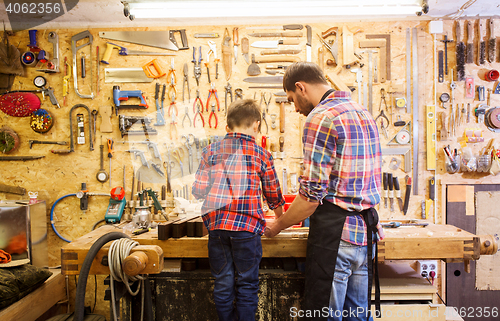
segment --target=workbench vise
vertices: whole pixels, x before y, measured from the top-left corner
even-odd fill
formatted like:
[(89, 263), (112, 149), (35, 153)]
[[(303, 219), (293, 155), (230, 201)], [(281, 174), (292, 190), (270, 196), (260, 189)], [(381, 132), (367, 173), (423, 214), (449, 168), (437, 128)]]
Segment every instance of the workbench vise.
[[(123, 108), (132, 108), (147, 109), (148, 107), (144, 96), (142, 91), (138, 90), (130, 91), (126, 91), (120, 90), (120, 86), (113, 86), (113, 98), (115, 106), (115, 112), (118, 116), (118, 109)], [(141, 103), (137, 105), (121, 105), (121, 101), (128, 101), (129, 98), (137, 98), (141, 99)]]
[[(147, 135), (156, 135), (158, 134), (157, 130), (153, 127), (149, 126), (153, 119), (150, 117), (135, 116), (131, 116), (119, 115), (119, 128), (121, 133), (121, 137), (124, 137), (126, 135), (140, 135), (138, 134)], [(137, 123), (142, 123), (142, 130), (131, 130), (130, 128)]]

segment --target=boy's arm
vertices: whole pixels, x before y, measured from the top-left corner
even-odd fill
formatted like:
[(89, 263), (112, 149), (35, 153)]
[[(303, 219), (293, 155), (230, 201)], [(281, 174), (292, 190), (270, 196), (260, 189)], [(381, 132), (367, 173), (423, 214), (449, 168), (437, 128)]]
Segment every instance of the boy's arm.
[(195, 179), (192, 188), (192, 195), (197, 199), (204, 199), (208, 193), (210, 189), (210, 176), (209, 169), (207, 165), (206, 156), (205, 151), (202, 155), (199, 166), (195, 175)]
[(264, 173), (262, 177), (262, 188), (263, 194), (268, 204), (269, 208), (273, 210), (280, 206), (284, 205), (285, 201), (282, 194), (279, 181), (274, 166), (273, 160), (271, 156), (266, 162), (263, 169)]

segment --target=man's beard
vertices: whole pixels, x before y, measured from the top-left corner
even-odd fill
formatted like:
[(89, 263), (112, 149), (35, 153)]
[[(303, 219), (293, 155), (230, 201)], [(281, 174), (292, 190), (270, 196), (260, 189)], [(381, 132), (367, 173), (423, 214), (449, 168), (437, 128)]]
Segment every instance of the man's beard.
[(299, 107), (300, 107), (299, 110), (300, 113), (306, 116), (308, 116), (310, 112), (314, 109), (315, 106), (309, 101), (299, 95), (297, 95), (295, 99), (296, 99)]

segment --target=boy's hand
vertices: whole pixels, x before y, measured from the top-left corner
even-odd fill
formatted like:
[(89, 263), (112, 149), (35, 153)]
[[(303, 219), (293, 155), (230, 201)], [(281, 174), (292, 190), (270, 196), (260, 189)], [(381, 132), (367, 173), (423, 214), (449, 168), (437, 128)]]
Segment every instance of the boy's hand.
[(264, 232), (264, 234), (267, 238), (271, 238), (279, 234), (280, 230), (277, 230), (276, 227), (276, 222), (272, 221), (274, 222), (268, 222)]

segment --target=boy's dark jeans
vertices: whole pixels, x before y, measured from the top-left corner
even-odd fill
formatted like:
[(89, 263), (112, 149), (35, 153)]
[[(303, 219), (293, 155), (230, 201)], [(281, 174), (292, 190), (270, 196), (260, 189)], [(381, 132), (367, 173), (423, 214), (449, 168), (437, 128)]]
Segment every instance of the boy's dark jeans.
[(209, 240), (208, 244), (209, 256), (209, 260), (212, 274), (215, 278), (214, 295), (214, 299), (219, 320), (224, 321), (230, 321), (237, 320), (241, 321), (254, 320), (258, 301), (259, 277), (259, 266), (262, 256), (261, 235), (243, 231), (235, 231), (215, 230), (209, 232)]

